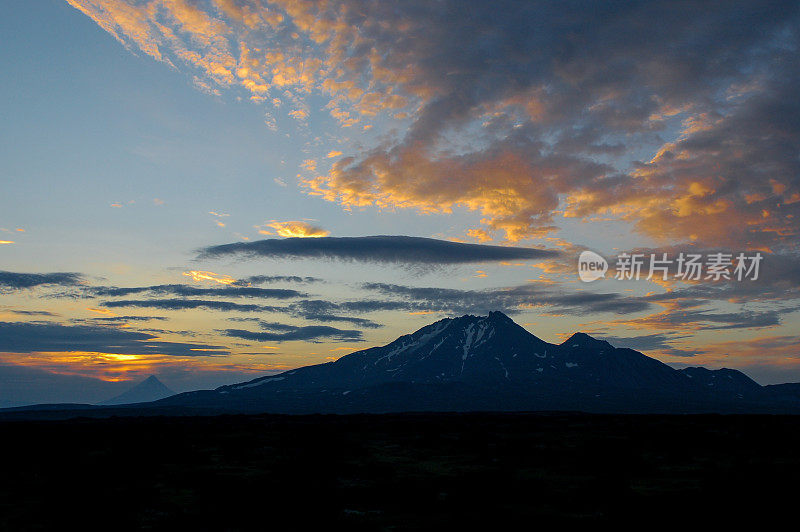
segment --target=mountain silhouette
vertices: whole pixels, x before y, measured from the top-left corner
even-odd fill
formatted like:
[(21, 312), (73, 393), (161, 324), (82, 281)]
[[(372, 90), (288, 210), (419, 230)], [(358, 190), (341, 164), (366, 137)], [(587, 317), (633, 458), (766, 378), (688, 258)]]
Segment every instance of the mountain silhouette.
[(762, 387), (737, 370), (696, 368), (678, 370), (634, 350), (617, 347), (579, 331), (561, 344), (549, 344), (527, 331), (503, 313), (495, 311), (486, 316), (466, 316), (443, 319), (383, 346), (357, 351), (332, 362), (308, 366), (208, 391), (186, 392), (155, 402), (160, 407), (189, 407), (244, 412), (307, 413), (327, 412), (334, 413), (418, 411), (468, 411), (573, 410), (596, 412), (682, 413), (687, 412), (800, 412), (800, 398), (795, 387)]
[(175, 393), (161, 382), (156, 376), (152, 375), (121, 394), (100, 403), (100, 405), (117, 405), (150, 402), (174, 395)]
[(486, 316), (465, 316), (443, 319), (384, 345), (354, 352), (332, 362), (308, 366), (215, 389), (174, 394), (153, 376), (126, 392), (99, 405), (52, 404), (2, 409), (2, 418), (67, 418), (77, 416), (140, 415), (191, 415), (232, 413), (278, 413), (282, 414), (507, 411), (578, 411), (590, 413), (745, 413), (800, 414), (800, 383), (761, 386), (739, 370), (692, 367), (678, 370), (632, 349), (618, 347), (579, 331), (560, 344), (547, 343), (524, 329), (503, 313), (495, 311)]

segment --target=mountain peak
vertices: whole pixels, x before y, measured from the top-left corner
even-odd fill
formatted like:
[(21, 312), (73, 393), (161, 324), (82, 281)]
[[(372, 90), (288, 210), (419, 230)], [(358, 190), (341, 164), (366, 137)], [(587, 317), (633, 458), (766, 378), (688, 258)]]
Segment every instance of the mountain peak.
[(123, 404), (145, 402), (156, 400), (173, 395), (175, 392), (164, 385), (155, 375), (151, 375), (123, 393), (101, 403), (107, 405)]
[(431, 327), (435, 326), (443, 322), (457, 322), (462, 327), (470, 327), (471, 324), (478, 324), (484, 327), (495, 327), (512, 325), (519, 328), (515, 321), (501, 311), (491, 311), (486, 315), (479, 315), (467, 314), (459, 317), (451, 318), (446, 318), (435, 323)]
[(500, 311), (490, 311), (488, 315), (487, 319), (498, 322), (514, 322), (511, 318), (504, 313)]
[(581, 332), (576, 332), (561, 344), (560, 345), (569, 347), (570, 346), (577, 346), (581, 347), (596, 344), (608, 344), (604, 340), (600, 340), (593, 337), (585, 333)]

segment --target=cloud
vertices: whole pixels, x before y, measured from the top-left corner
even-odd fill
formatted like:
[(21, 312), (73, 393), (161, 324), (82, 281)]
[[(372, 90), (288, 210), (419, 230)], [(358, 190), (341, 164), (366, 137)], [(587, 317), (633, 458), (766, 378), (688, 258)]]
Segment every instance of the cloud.
[[(362, 9), (385, 24), (385, 30), (366, 31), (397, 91), (419, 94), (422, 104), (406, 135), (336, 161), (328, 173), (303, 180), (308, 191), (348, 207), (373, 205), (382, 208), (411, 208), (426, 212), (450, 212), (457, 206), (480, 212), (487, 230), (503, 232), (511, 240), (541, 236), (553, 230), (556, 214), (589, 219), (599, 216), (631, 222), (648, 236), (721, 244), (792, 246), (799, 227), (798, 151), (800, 107), (792, 96), (800, 87), (797, 64), (798, 9), (796, 2), (739, 2), (728, 4), (643, 2), (635, 5), (573, 2), (569, 7), (531, 1), (524, 6), (474, 2), (460, 12), (447, 2), (388, 13), (369, 3)], [(649, 154), (643, 163), (629, 160), (633, 152)]]
[(0, 271), (0, 289), (6, 289), (15, 290), (24, 289), (47, 285), (62, 286), (74, 286), (81, 285), (83, 281), (83, 277), (77, 273), (21, 273), (5, 271)]
[(736, 99), (742, 101), (724, 112), (709, 113), (686, 120), (681, 137), (662, 146), (651, 160), (638, 165), (627, 182), (620, 180), (603, 188), (584, 192), (581, 205), (574, 208), (577, 215), (611, 209), (624, 212), (623, 218), (633, 221), (642, 232), (666, 239), (690, 240), (712, 245), (768, 250), (796, 250), (800, 209), (800, 163), (796, 146), (800, 143), (800, 104), (790, 96), (800, 90), (800, 68), (788, 65), (797, 61), (784, 54), (766, 60), (773, 66), (783, 71), (763, 74), (759, 87)]
[(343, 304), (320, 300), (305, 300), (290, 304), (286, 311), (296, 317), (300, 317), (309, 321), (328, 322), (339, 322), (350, 323), (365, 328), (380, 328), (382, 325), (368, 319), (342, 315), (337, 313), (352, 311), (352, 309), (347, 308), (347, 303)]
[(626, 322), (634, 326), (660, 330), (723, 330), (774, 327), (780, 325), (782, 315), (798, 309), (757, 311), (746, 309), (735, 312), (722, 312), (703, 309), (692, 309), (688, 310), (671, 308), (661, 312)]
[(310, 313), (309, 312), (302, 314), (303, 318), (310, 321), (325, 322), (334, 322), (347, 323), (364, 328), (380, 328), (384, 326), (369, 319), (355, 317), (321, 313), (320, 314)]
[(440, 1), (410, 0), (397, 5), (376, 0), (290, 1), (222, 1), (205, 4), (171, 0), (68, 0), (127, 47), (196, 74), (199, 84), (212, 92), (237, 88), (259, 102), (291, 95), (293, 114), (306, 117), (312, 107), (302, 99), (327, 98), (326, 111), (345, 127), (372, 115), (408, 119), (408, 129), (345, 155), (302, 181), (306, 191), (349, 208), (358, 206), (440, 212), (463, 208), (481, 213), (483, 234), (503, 234), (511, 240), (543, 236), (555, 229), (561, 215), (591, 219), (599, 215), (629, 222), (649, 236), (714, 244), (795, 248), (800, 221), (800, 185), (797, 180), (800, 127), (798, 36), (800, 5), (788, 0), (757, 0), (609, 3), (575, 0), (568, 3), (459, 0)]
[(116, 297), (144, 293), (150, 293), (160, 295), (174, 295), (184, 297), (203, 296), (250, 298), (275, 299), (287, 299), (306, 296), (306, 294), (290, 289), (282, 289), (260, 288), (245, 286), (228, 286), (221, 288), (200, 288), (179, 284), (159, 285), (139, 287), (93, 287), (86, 290), (95, 296)]
[(28, 316), (45, 316), (50, 317), (57, 316), (56, 314), (48, 311), (40, 311), (18, 310), (9, 310), (8, 312), (19, 315)]
[(80, 325), (64, 325), (48, 322), (25, 323), (21, 322), (0, 322), (0, 352), (22, 353), (39, 352), (73, 352), (77, 351), (145, 355), (199, 356), (228, 355), (229, 351), (224, 347), (213, 345), (162, 341), (152, 334), (115, 327)]
[(226, 244), (204, 248), (199, 255), (204, 259), (235, 255), (247, 257), (262, 257), (276, 259), (314, 259), (339, 260), (389, 264), (424, 265), (444, 265), (491, 262), (519, 259), (546, 259), (558, 256), (558, 251), (534, 248), (498, 246), (461, 243), (428, 238), (405, 236), (368, 236), (364, 237), (327, 237), (311, 239), (290, 238), (286, 239), (269, 239), (251, 242)]
[(642, 351), (655, 351), (663, 354), (680, 357), (691, 357), (705, 352), (701, 349), (682, 349), (674, 346), (672, 342), (681, 337), (660, 333), (643, 335), (632, 337), (622, 337), (603, 335), (597, 336), (618, 348), (627, 348)]
[(241, 312), (280, 312), (281, 307), (275, 307), (252, 304), (242, 304), (226, 301), (183, 299), (155, 299), (151, 300), (125, 300), (105, 301), (101, 305), (108, 308), (123, 308), (127, 307), (140, 308), (155, 308), (165, 310), (176, 310), (199, 309), (232, 312), (236, 311)]
[(221, 331), (225, 335), (242, 339), (261, 342), (305, 341), (314, 342), (324, 339), (330, 341), (355, 342), (363, 341), (362, 332), (357, 330), (344, 330), (329, 326), (297, 326), (266, 322), (260, 322), (260, 325), (266, 332), (258, 332), (236, 329), (228, 329)]
[[(327, 236), (330, 232), (306, 222), (300, 221), (287, 221), (285, 222), (275, 222), (267, 223), (265, 226), (273, 229), (278, 236), (290, 238), (318, 238)], [(263, 234), (272, 234), (271, 232), (264, 230), (258, 231)]]
[[(695, 282), (687, 286), (673, 283), (668, 292), (650, 295), (648, 299), (655, 302), (664, 302), (686, 300), (727, 301), (738, 303), (756, 299), (764, 301), (770, 300), (774, 301), (791, 300), (800, 297), (800, 256), (796, 253), (762, 253), (762, 259), (759, 265), (758, 279), (754, 280), (750, 278), (740, 281), (734, 276), (727, 280)], [(655, 250), (636, 250), (646, 254), (648, 261), (651, 251), (659, 258), (663, 252), (668, 252), (668, 258), (676, 259), (679, 252), (699, 254), (705, 258), (716, 252), (732, 253), (735, 265), (738, 252), (720, 249), (703, 249), (687, 247), (685, 248), (666, 248)], [(677, 263), (671, 264), (670, 275), (675, 276)], [(745, 257), (751, 257), (753, 253), (746, 253)]]
[(130, 315), (126, 316), (93, 317), (86, 321), (101, 323), (114, 323), (119, 322), (123, 323), (133, 321), (167, 321), (169, 318), (161, 316), (133, 316)]
[(307, 276), (302, 277), (298, 276), (276, 276), (256, 275), (234, 281), (236, 286), (245, 286), (265, 284), (280, 282), (309, 283), (321, 282), (321, 279), (313, 277)]
[[(116, 300), (100, 303), (105, 308), (152, 308), (164, 310), (185, 310), (202, 309), (223, 312), (246, 312), (277, 313), (313, 321), (349, 323), (362, 328), (378, 328), (383, 326), (365, 318), (342, 315), (344, 313), (360, 313), (378, 310), (394, 310), (407, 308), (408, 304), (401, 302), (366, 301), (338, 303), (319, 300), (305, 300), (293, 303), (285, 307), (244, 304), (226, 301), (183, 299), (149, 299), (147, 300)], [(141, 321), (148, 319), (167, 319), (158, 317), (117, 316), (104, 318), (92, 318), (92, 321), (114, 322)]]
[(626, 314), (644, 311), (652, 307), (650, 303), (635, 297), (626, 297), (616, 293), (568, 292), (556, 289), (546, 289), (534, 284), (529, 284), (500, 289), (478, 290), (465, 290), (430, 287), (413, 287), (383, 283), (366, 283), (361, 286), (365, 289), (404, 298), (407, 304), (407, 310), (414, 311), (432, 310), (457, 313), (484, 314), (497, 309), (513, 314), (525, 309), (539, 308), (548, 313), (581, 315), (593, 313), (608, 312), (618, 314)]
[(192, 270), (181, 273), (185, 276), (191, 277), (195, 282), (207, 281), (227, 285), (233, 284), (235, 280), (229, 276), (207, 271)]

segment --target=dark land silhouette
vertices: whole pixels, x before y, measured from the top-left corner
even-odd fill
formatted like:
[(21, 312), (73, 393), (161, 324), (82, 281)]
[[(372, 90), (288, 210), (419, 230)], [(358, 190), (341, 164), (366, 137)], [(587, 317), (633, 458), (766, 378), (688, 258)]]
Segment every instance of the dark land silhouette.
[[(383, 346), (356, 351), (333, 362), (308, 366), (212, 390), (186, 392), (158, 400), (117, 406), (65, 405), (40, 405), (0, 411), (0, 419), (41, 418), (67, 418), (72, 416), (191, 415), (233, 413), (277, 413), (281, 414), (508, 411), (575, 411), (601, 413), (675, 414), (692, 413), (741, 413), (800, 414), (800, 384), (761, 386), (740, 371), (729, 369), (711, 370), (699, 367), (678, 370), (635, 350), (617, 347), (583, 333), (576, 333), (559, 345), (545, 342), (523, 328), (501, 312), (492, 312), (487, 316), (467, 316), (443, 319)], [(150, 383), (156, 392), (166, 393), (155, 383)]]
[(0, 456), (5, 457), (0, 483), (0, 530), (60, 529), (301, 530), (485, 530), (524, 529), (570, 522), (589, 525), (603, 522), (685, 526), (742, 524), (755, 520), (762, 526), (793, 515), (800, 462), (800, 422), (793, 416), (686, 415), (678, 416), (494, 413), (444, 414), (412, 414), (297, 416), (264, 415), (156, 417), (0, 422)]

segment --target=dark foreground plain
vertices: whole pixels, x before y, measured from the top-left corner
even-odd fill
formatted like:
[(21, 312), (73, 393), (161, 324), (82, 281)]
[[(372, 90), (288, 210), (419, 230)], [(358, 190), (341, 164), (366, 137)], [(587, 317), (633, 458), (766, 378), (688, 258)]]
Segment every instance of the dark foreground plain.
[(643, 416), (564, 414), (404, 414), (329, 416), (291, 416), (137, 417), (56, 421), (5, 421), (0, 423), (0, 455), (4, 464), (0, 484), (0, 530), (55, 529), (101, 529), (294, 530), (307, 528), (361, 530), (443, 530), (523, 524), (527, 528), (557, 522), (625, 521), (649, 527), (671, 522), (720, 524), (754, 519), (763, 525), (795, 511), (800, 477), (800, 418), (791, 416)]

